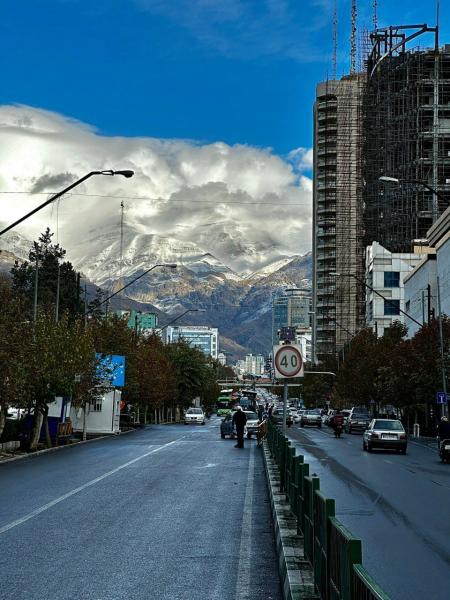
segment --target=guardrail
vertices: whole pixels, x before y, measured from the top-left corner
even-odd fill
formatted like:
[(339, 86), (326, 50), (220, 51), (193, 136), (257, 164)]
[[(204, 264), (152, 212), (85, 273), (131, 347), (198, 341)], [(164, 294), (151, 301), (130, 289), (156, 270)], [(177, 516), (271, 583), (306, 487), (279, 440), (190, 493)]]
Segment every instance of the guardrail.
[(320, 490), (320, 478), (309, 474), (309, 466), (302, 455), (297, 455), (289, 439), (270, 421), (267, 434), (268, 447), (280, 470), (280, 490), (284, 493), (292, 511), (297, 518), (298, 532), (303, 535), (305, 556), (313, 568), (316, 588), (321, 600), (391, 600), (381, 589), (362, 566), (362, 548), (361, 541), (353, 537), (350, 531), (343, 526), (335, 516), (335, 501), (326, 497)]

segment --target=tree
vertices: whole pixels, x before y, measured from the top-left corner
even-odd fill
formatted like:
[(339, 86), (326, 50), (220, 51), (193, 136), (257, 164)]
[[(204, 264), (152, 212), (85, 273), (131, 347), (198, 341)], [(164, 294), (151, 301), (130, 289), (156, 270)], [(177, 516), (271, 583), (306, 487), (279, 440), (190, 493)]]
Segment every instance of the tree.
[(29, 376), (26, 348), (31, 339), (31, 324), (24, 320), (24, 310), (23, 303), (12, 295), (10, 282), (3, 277), (0, 281), (0, 366), (0, 438), (5, 425), (8, 408), (13, 407), (20, 408), (26, 406), (31, 394), (31, 380)]
[(58, 273), (59, 269), (59, 314), (66, 312), (72, 318), (83, 313), (84, 307), (80, 295), (78, 276), (70, 262), (60, 262), (65, 258), (66, 251), (58, 244), (52, 244), (53, 234), (48, 227), (29, 251), (29, 260), (19, 264), (17, 261), (11, 270), (13, 290), (14, 295), (23, 299), (27, 313), (30, 318), (33, 313), (35, 281), (36, 275), (36, 262), (38, 266), (38, 306), (45, 311), (54, 310), (57, 301)]

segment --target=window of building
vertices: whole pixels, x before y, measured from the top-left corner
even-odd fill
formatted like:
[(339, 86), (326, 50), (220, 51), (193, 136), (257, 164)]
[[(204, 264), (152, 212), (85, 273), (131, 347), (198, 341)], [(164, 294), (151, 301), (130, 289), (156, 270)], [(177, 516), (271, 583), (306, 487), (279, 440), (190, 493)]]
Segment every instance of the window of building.
[(409, 299), (406, 303), (405, 307), (405, 311), (409, 313), (410, 311), (410, 301)]
[(384, 315), (387, 316), (399, 315), (400, 313), (400, 301), (398, 300), (385, 300), (384, 303)]
[(96, 399), (95, 401), (90, 403), (90, 411), (93, 412), (101, 412), (102, 410), (102, 399), (100, 398), (101, 399)]
[(400, 273), (395, 271), (385, 271), (384, 274), (384, 287), (398, 288), (400, 284)]

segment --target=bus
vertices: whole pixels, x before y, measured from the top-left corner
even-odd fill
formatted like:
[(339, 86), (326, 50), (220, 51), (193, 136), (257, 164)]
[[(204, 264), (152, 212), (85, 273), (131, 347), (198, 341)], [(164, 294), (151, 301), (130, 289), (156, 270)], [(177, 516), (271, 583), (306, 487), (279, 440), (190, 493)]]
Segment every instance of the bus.
[(232, 389), (228, 389), (226, 390), (221, 390), (221, 393), (216, 402), (217, 414), (219, 416), (225, 416), (232, 412), (232, 408), (236, 401), (236, 398), (234, 394)]

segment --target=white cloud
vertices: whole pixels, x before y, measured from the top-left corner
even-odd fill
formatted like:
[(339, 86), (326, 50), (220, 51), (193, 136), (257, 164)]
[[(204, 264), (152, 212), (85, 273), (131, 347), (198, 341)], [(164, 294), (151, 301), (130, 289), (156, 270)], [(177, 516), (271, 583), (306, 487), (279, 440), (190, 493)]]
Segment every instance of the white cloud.
[[(70, 252), (93, 231), (119, 236), (120, 202), (123, 196), (140, 199), (126, 199), (126, 221), (140, 231), (196, 243), (234, 269), (241, 271), (254, 270), (282, 256), (303, 253), (310, 249), (311, 227), (311, 183), (308, 177), (298, 175), (292, 164), (273, 154), (271, 150), (241, 145), (230, 146), (222, 142), (204, 145), (186, 140), (106, 137), (98, 134), (93, 128), (55, 113), (23, 106), (0, 106), (0, 199), (4, 221), (10, 222), (45, 200), (46, 196), (31, 191), (55, 192), (92, 170), (117, 169), (133, 169), (136, 175), (131, 179), (95, 176), (76, 188), (71, 196), (63, 199), (58, 210), (48, 207), (23, 224), (18, 231), (34, 237), (48, 224), (54, 231), (59, 225), (59, 240)], [(298, 160), (308, 163), (308, 151), (302, 148), (303, 154), (295, 151)]]

